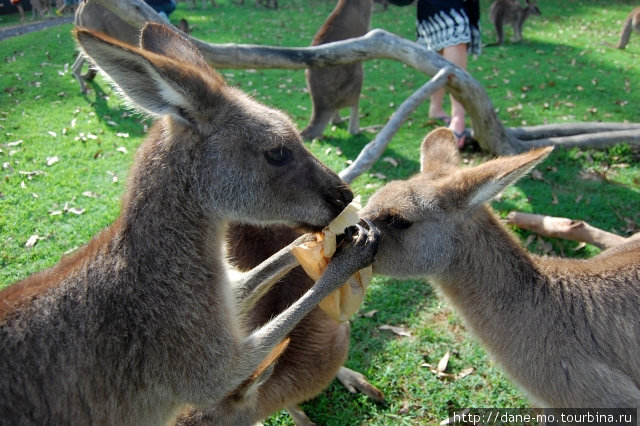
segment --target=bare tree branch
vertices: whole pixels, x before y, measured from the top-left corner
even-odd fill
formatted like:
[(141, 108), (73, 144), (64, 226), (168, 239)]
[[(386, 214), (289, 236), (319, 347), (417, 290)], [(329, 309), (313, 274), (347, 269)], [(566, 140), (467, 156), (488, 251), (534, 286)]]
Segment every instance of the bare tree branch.
[(634, 130), (636, 131), (640, 129), (640, 123), (626, 123), (604, 122), (581, 122), (579, 123), (559, 123), (535, 126), (517, 127), (513, 127), (508, 129), (514, 136), (524, 141), (549, 138), (571, 136), (580, 134), (597, 133), (627, 130)]
[(411, 113), (422, 103), (435, 92), (445, 86), (447, 79), (452, 70), (448, 67), (441, 70), (430, 80), (403, 102), (397, 110), (392, 115), (387, 123), (371, 142), (364, 147), (354, 162), (338, 174), (345, 182), (350, 183), (363, 173), (372, 167), (385, 150), (391, 140)]
[(585, 242), (602, 249), (609, 248), (627, 241), (627, 238), (614, 234), (592, 226), (583, 221), (537, 214), (532, 214), (513, 211), (507, 215), (507, 223), (514, 225), (520, 228), (528, 230), (547, 237), (558, 238), (581, 242)]

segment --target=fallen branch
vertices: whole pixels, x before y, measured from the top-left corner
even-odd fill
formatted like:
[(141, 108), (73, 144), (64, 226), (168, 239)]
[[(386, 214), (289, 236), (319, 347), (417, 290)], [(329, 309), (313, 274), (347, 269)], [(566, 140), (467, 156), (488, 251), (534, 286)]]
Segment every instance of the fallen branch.
[(451, 69), (448, 67), (441, 70), (430, 80), (403, 102), (397, 110), (392, 115), (387, 123), (371, 142), (366, 145), (361, 151), (353, 163), (339, 173), (340, 176), (345, 182), (350, 183), (363, 173), (372, 167), (373, 165), (383, 153), (390, 141), (413, 111), (435, 92), (445, 86), (449, 75), (451, 74)]
[(620, 244), (627, 241), (640, 237), (640, 233), (628, 238), (617, 235), (592, 226), (581, 220), (575, 220), (567, 218), (555, 217), (537, 214), (532, 214), (513, 211), (507, 215), (507, 223), (523, 229), (529, 230), (543, 236), (564, 239), (591, 244), (601, 249), (606, 249)]
[(582, 122), (580, 123), (559, 123), (543, 125), (519, 127), (512, 127), (508, 129), (514, 136), (524, 141), (547, 138), (571, 136), (582, 134), (610, 132), (617, 131), (640, 130), (640, 123), (626, 123), (604, 122)]

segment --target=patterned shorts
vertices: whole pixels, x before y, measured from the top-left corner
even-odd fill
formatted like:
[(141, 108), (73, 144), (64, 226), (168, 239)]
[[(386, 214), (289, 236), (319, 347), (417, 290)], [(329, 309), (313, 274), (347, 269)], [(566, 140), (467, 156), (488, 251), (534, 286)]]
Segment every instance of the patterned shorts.
[(446, 47), (466, 43), (468, 47), (468, 54), (481, 54), (481, 36), (479, 26), (479, 5), (477, 0), (446, 1), (418, 0), (418, 8), (416, 29), (417, 35), (417, 42), (434, 51), (439, 51)]

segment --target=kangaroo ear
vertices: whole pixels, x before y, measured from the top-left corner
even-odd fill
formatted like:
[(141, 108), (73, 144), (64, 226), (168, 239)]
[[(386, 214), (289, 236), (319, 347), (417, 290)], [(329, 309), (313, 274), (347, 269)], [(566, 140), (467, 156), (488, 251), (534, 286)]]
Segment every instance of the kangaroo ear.
[[(225, 85), (224, 81), (208, 67), (204, 68), (198, 67), (164, 56), (122, 43), (110, 37), (81, 28), (75, 28), (75, 35), (83, 51), (115, 84), (126, 98), (138, 109), (153, 116), (171, 115), (187, 123), (193, 123), (202, 112), (214, 109), (220, 101), (221, 88)], [(185, 38), (184, 43), (190, 43)]]
[(525, 175), (548, 156), (554, 147), (545, 147), (532, 150), (526, 153), (514, 156), (497, 158), (475, 167), (459, 170), (442, 188), (442, 196), (441, 200), (451, 208), (474, 208), (489, 201), (505, 188)]
[(452, 167), (456, 167), (459, 161), (459, 155), (456, 146), (456, 140), (453, 133), (449, 128), (441, 127), (430, 132), (424, 139), (421, 146), (421, 173), (429, 173), (442, 174)]
[(142, 30), (140, 37), (140, 47), (145, 50), (174, 59), (174, 60), (187, 62), (199, 68), (210, 69), (208, 65), (197, 48), (184, 36), (165, 25), (157, 23), (147, 23)]

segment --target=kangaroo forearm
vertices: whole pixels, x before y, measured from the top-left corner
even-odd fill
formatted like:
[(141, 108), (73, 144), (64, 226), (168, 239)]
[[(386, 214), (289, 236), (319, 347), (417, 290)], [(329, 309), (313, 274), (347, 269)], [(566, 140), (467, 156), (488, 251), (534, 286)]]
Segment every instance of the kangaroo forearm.
[(299, 261), (291, 254), (291, 248), (300, 244), (314, 237), (309, 234), (305, 234), (277, 252), (266, 260), (251, 270), (245, 273), (238, 279), (234, 283), (234, 291), (239, 304), (240, 311), (244, 314), (248, 313), (261, 297), (277, 282), (287, 274), (290, 270), (299, 265)]

